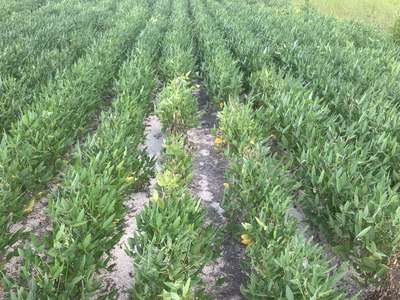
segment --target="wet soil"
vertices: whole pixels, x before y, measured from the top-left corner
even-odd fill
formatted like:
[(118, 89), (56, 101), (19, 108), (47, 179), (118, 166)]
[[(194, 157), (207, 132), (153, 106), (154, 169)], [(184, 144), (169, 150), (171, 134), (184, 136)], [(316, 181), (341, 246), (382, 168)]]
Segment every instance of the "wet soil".
[[(223, 232), (226, 222), (221, 204), (223, 198), (224, 184), (224, 173), (228, 164), (224, 159), (222, 154), (217, 151), (214, 146), (214, 137), (211, 132), (216, 125), (216, 113), (209, 104), (208, 98), (201, 86), (195, 93), (198, 100), (202, 114), (202, 119), (199, 127), (192, 129), (188, 132), (188, 140), (192, 147), (193, 163), (193, 180), (191, 188), (192, 193), (198, 197), (208, 212), (207, 222), (212, 224)], [(240, 287), (244, 280), (244, 275), (241, 271), (240, 262), (244, 254), (244, 250), (238, 241), (233, 240), (228, 233), (224, 235), (221, 252), (220, 256), (215, 263), (205, 267), (203, 271), (203, 281), (205, 282), (206, 292), (213, 299), (230, 299), (234, 300), (243, 298), (240, 292)]]

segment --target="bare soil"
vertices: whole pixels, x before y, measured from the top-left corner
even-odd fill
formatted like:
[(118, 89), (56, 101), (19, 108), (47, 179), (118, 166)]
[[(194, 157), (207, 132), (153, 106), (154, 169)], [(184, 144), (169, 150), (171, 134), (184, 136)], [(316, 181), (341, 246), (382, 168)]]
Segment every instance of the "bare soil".
[[(116, 290), (118, 293), (117, 299), (122, 300), (129, 299), (129, 289), (133, 287), (134, 281), (134, 268), (133, 259), (126, 252), (129, 238), (132, 238), (137, 230), (135, 218), (143, 209), (148, 202), (156, 180), (153, 178), (148, 189), (145, 191), (133, 194), (128, 197), (125, 203), (128, 212), (125, 218), (125, 228), (124, 233), (118, 244), (114, 247), (111, 254), (113, 258), (110, 262), (110, 266), (114, 266), (111, 272), (102, 271), (100, 278), (104, 284), (106, 291)], [(163, 136), (161, 132), (161, 125), (158, 119), (154, 116), (150, 116), (146, 121), (145, 142), (144, 146), (149, 156), (156, 158), (156, 169), (160, 169), (160, 158), (163, 147)]]
[[(199, 197), (203, 205), (208, 210), (208, 215), (207, 222), (212, 224), (223, 231), (226, 224), (223, 208), (221, 206), (221, 202), (223, 198), (224, 184), (224, 174), (227, 164), (222, 155), (214, 147), (214, 138), (212, 131), (216, 124), (216, 114), (208, 104), (208, 98), (204, 91), (200, 88), (195, 94), (198, 99), (203, 116), (200, 126), (189, 131), (188, 134), (188, 139), (193, 149), (193, 180), (191, 188), (192, 193)], [(241, 271), (240, 262), (244, 254), (244, 250), (238, 241), (233, 240), (228, 233), (224, 237), (221, 254), (217, 261), (211, 265), (205, 267), (203, 271), (203, 278), (206, 288), (206, 293), (210, 295), (212, 299), (230, 299), (234, 300), (243, 298), (240, 292), (240, 287), (244, 280), (244, 275)]]
[[(33, 205), (32, 210), (26, 217), (10, 226), (10, 232), (15, 234), (18, 230), (27, 237), (33, 235), (40, 239), (44, 237), (47, 232), (51, 231), (52, 227), (51, 220), (47, 213), (48, 196), (46, 195), (36, 200)], [(10, 258), (4, 265), (4, 271), (7, 276), (11, 278), (18, 279), (20, 272), (23, 262), (23, 258), (17, 255)], [(30, 239), (21, 239), (11, 247), (8, 249), (8, 253), (12, 253), (18, 249), (24, 247), (25, 244), (30, 243)], [(49, 193), (54, 193), (57, 189), (57, 184), (53, 181), (48, 188)], [(6, 294), (0, 287), (0, 299), (6, 299)]]

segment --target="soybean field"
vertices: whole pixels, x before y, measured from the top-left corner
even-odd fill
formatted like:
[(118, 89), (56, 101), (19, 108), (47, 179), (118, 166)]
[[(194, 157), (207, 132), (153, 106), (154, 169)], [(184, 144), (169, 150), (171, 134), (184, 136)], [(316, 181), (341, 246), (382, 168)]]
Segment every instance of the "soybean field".
[(279, 0), (0, 0), (0, 299), (154, 299), (177, 300), (212, 299), (400, 299), (400, 21), (389, 30), (328, 16), (311, 7)]

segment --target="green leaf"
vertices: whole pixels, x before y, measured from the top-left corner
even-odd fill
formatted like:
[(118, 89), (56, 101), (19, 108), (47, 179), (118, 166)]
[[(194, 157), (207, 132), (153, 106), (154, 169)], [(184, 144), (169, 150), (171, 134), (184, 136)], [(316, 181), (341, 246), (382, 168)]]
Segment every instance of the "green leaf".
[(294, 300), (294, 295), (291, 289), (287, 284), (286, 287), (286, 296), (287, 300)]
[(183, 295), (188, 295), (190, 288), (191, 282), (191, 278), (189, 277), (186, 283), (183, 288)]
[(320, 175), (318, 180), (318, 184), (321, 184), (323, 180), (325, 174), (325, 170), (322, 170), (321, 174)]
[(370, 226), (368, 226), (368, 227), (362, 230), (356, 237), (356, 239), (359, 239), (365, 236), (370, 231), (372, 227)]
[(74, 286), (83, 279), (83, 275), (82, 277), (81, 275), (76, 277), (71, 281), (71, 286)]

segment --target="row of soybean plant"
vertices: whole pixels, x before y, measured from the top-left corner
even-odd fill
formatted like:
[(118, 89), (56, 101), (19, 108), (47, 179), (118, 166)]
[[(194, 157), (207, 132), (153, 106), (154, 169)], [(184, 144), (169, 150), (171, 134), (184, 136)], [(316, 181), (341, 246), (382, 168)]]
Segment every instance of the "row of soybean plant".
[[(359, 142), (363, 147), (366, 154), (374, 159), (374, 167), (385, 170), (391, 178), (391, 184), (394, 188), (398, 182), (397, 166), (399, 162), (398, 150), (398, 133), (393, 130), (399, 122), (397, 101), (400, 87), (399, 82), (400, 71), (398, 59), (398, 48), (387, 41), (382, 41), (380, 47), (370, 48), (365, 47), (361, 49), (349, 42), (344, 45), (336, 43), (338, 38), (335, 29), (329, 30), (322, 29), (317, 32), (311, 28), (320, 27), (322, 18), (312, 18), (311, 21), (301, 15), (296, 18), (280, 17), (273, 13), (267, 22), (251, 22), (253, 30), (257, 31), (265, 37), (264, 42), (268, 39), (269, 48), (268, 53), (275, 52), (274, 63), (292, 75), (299, 78), (311, 88), (315, 94), (326, 100), (331, 113), (336, 116), (340, 116), (339, 120), (343, 125), (340, 135), (350, 136), (352, 143)], [(273, 42), (269, 41), (272, 35), (269, 24), (270, 18), (273, 23), (279, 19), (283, 22), (291, 23), (292, 32), (281, 32), (278, 38), (275, 34)], [(283, 44), (293, 44), (293, 51), (289, 51)], [(318, 38), (309, 39), (314, 33)], [(346, 35), (341, 37), (346, 41)], [(266, 12), (260, 17), (264, 18)], [(265, 35), (268, 30), (269, 34)]]
[[(377, 156), (377, 165), (387, 170), (392, 180), (392, 186), (396, 185), (400, 177), (397, 170), (397, 166), (400, 161), (400, 157), (397, 151), (399, 140), (399, 134), (393, 130), (399, 123), (398, 104), (400, 88), (399, 82), (400, 74), (399, 49), (392, 43), (382, 40), (379, 47), (358, 47), (344, 36), (345, 44), (338, 42), (339, 33), (335, 35), (335, 27), (325, 29), (325, 23), (318, 21), (324, 18), (291, 15), (286, 16), (275, 13), (270, 9), (261, 9), (243, 6), (247, 16), (251, 16), (256, 10), (258, 18), (248, 18), (244, 25), (252, 29), (263, 42), (269, 45), (264, 49), (269, 56), (272, 63), (300, 80), (312, 90), (316, 96), (325, 99), (331, 112), (343, 126), (339, 134), (352, 137), (352, 143), (358, 142), (364, 145), (364, 149), (370, 157)], [(290, 27), (290, 30), (276, 30), (276, 26), (271, 26), (279, 22), (285, 22), (284, 28)]]
[[(220, 116), (220, 129), (223, 135), (224, 144), (227, 148), (226, 154), (230, 163), (227, 175), (228, 184), (225, 192), (224, 203), (225, 213), (233, 228), (238, 229), (236, 234), (241, 233), (242, 242), (247, 245), (244, 263), (244, 271), (249, 274), (249, 279), (246, 285), (242, 288), (242, 292), (246, 297), (263, 299), (269, 297), (273, 299), (284, 297), (289, 299), (298, 298), (306, 299), (323, 297), (329, 299), (334, 299), (341, 296), (332, 288), (341, 275), (332, 276), (328, 261), (324, 258), (322, 250), (306, 240), (297, 233), (294, 220), (288, 217), (288, 212), (294, 201), (293, 194), (297, 187), (296, 183), (290, 180), (290, 175), (286, 168), (271, 156), (264, 142), (265, 132), (256, 119), (250, 105), (238, 104), (237, 97), (227, 103)], [(210, 12), (209, 23), (214, 25), (214, 32), (218, 32), (218, 25), (212, 19)], [(207, 2), (207, 8), (214, 11), (213, 3)], [(240, 49), (249, 53), (252, 49)], [(237, 225), (244, 224), (242, 229)]]
[[(241, 48), (259, 46), (252, 67), (260, 72), (254, 72), (249, 82), (255, 94), (260, 94), (258, 106), (262, 108), (261, 115), (266, 127), (279, 138), (283, 147), (292, 153), (292, 162), (310, 195), (302, 200), (311, 218), (331, 239), (337, 253), (345, 256), (353, 262), (360, 272), (364, 273), (364, 280), (377, 280), (385, 271), (387, 258), (397, 251), (397, 241), (399, 237), (399, 198), (389, 170), (393, 164), (385, 153), (389, 140), (381, 136), (378, 141), (385, 150), (373, 152), (373, 147), (358, 133), (371, 131), (377, 133), (378, 129), (356, 121), (350, 123), (349, 118), (346, 123), (340, 114), (333, 111), (331, 102), (327, 95), (318, 97), (311, 84), (305, 85), (301, 78), (293, 78), (295, 74), (269, 60), (270, 52), (265, 50), (265, 44), (257, 42), (259, 36), (246, 30), (247, 39), (252, 40), (253, 45), (240, 38)], [(231, 30), (239, 32), (249, 28), (248, 23), (253, 14), (244, 14), (240, 19), (233, 9), (228, 7), (229, 15), (233, 18), (238, 17), (240, 27), (233, 24), (227, 25)], [(392, 156), (396, 155), (397, 141), (392, 140)], [(240, 36), (232, 32), (231, 36)], [(383, 115), (377, 119), (382, 120)]]
[[(298, 18), (308, 27), (307, 30), (311, 29), (313, 23), (323, 24), (327, 31), (325, 33), (322, 28), (316, 28), (307, 36), (314, 41), (319, 39), (321, 35), (327, 36), (338, 45), (344, 46), (349, 43), (358, 48), (382, 48), (382, 46), (391, 47), (391, 39), (389, 36), (382, 34), (382, 31), (376, 29), (376, 27), (370, 26), (364, 23), (347, 21), (343, 22), (334, 17), (319, 14), (308, 6), (306, 5), (298, 9), (288, 5), (281, 5), (279, 8), (275, 3), (258, 1), (247, 0), (243, 2), (253, 6), (253, 8), (261, 10), (269, 9), (273, 9), (274, 13), (289, 14)], [(277, 6), (281, 11), (276, 11)], [(256, 15), (254, 16), (257, 18), (260, 16)], [(326, 33), (331, 32), (330, 35)]]
[(111, 30), (106, 33), (88, 50), (86, 55), (81, 58), (69, 69), (60, 76), (40, 94), (40, 101), (36, 102), (31, 108), (23, 113), (20, 120), (14, 124), (9, 134), (4, 134), (1, 141), (0, 158), (0, 253), (4, 253), (8, 246), (12, 245), (18, 237), (18, 232), (14, 234), (9, 234), (9, 227), (16, 220), (24, 215), (24, 209), (29, 202), (31, 207), (36, 194), (43, 189), (63, 165), (63, 156), (69, 148), (82, 133), (89, 122), (94, 116), (95, 112), (104, 102), (104, 95), (109, 92), (112, 87), (114, 77), (117, 73), (121, 63), (132, 46), (133, 42), (144, 26), (149, 8), (149, 3), (140, 0), (134, 1), (137, 13), (126, 13), (132, 5), (132, 1), (128, 0), (120, 3), (118, 11), (113, 18), (117, 25)]
[[(49, 215), (52, 225), (51, 231), (43, 238), (33, 238), (32, 243), (19, 250), (25, 261), (17, 283), (8, 278), (7, 284), (11, 295), (23, 299), (87, 299), (105, 291), (97, 277), (98, 270), (109, 268), (110, 252), (122, 235), (126, 210), (123, 204), (125, 196), (128, 192), (142, 188), (148, 181), (153, 169), (153, 161), (140, 146), (144, 138), (144, 120), (149, 111), (149, 99), (155, 85), (154, 62), (159, 52), (161, 36), (166, 25), (165, 19), (171, 8), (169, 2), (159, 1), (154, 8), (154, 13), (152, 17), (146, 4), (130, 1), (130, 7), (125, 15), (116, 24), (116, 30), (124, 36), (137, 35), (136, 28), (142, 28), (145, 21), (147, 25), (138, 37), (137, 42), (128, 59), (121, 68), (117, 85), (117, 95), (109, 111), (102, 113), (100, 125), (94, 134), (88, 138), (82, 146), (76, 146), (73, 163), (67, 167), (58, 192), (50, 197), (49, 206)], [(106, 291), (111, 297), (115, 291)], [(109, 40), (114, 44), (117, 40)]]
[(1, 0), (0, 3), (0, 22), (7, 18), (9, 18), (13, 16), (11, 15), (18, 14), (27, 14), (33, 12), (41, 7), (46, 4), (46, 0), (31, 0), (20, 2), (22, 1), (14, 0)]
[[(234, 28), (231, 23), (230, 25), (225, 24), (226, 26), (225, 28), (231, 32), (231, 36), (235, 36), (235, 43), (240, 43), (243, 45), (236, 49), (249, 49), (251, 44), (252, 49), (257, 49), (257, 44), (259, 49), (253, 52), (252, 63), (248, 63), (246, 67), (250, 68), (254, 67), (255, 71), (264, 65), (259, 63), (266, 60), (262, 54), (265, 54), (264, 49), (262, 44), (256, 42), (257, 39), (251, 38), (251, 34), (248, 30), (243, 32), (243, 30), (238, 27)], [(273, 93), (275, 85), (269, 83), (268, 83), (270, 79), (273, 82), (277, 78), (269, 78), (268, 70), (264, 64), (265, 69), (252, 77), (250, 81), (252, 82), (254, 88), (256, 81), (263, 86), (259, 88), (257, 92), (263, 93), (264, 95), (268, 96), (268, 93)], [(280, 115), (280, 122), (284, 121), (290, 123), (292, 123), (291, 127), (298, 127), (299, 122), (294, 122), (294, 120), (289, 118), (286, 115), (284, 118)], [(286, 109), (288, 110), (287, 114), (293, 114), (293, 110), (294, 110), (296, 105), (299, 106), (298, 101), (292, 101), (291, 103), (294, 109), (289, 110), (286, 105)], [(253, 40), (250, 42), (243, 40), (238, 40), (239, 36), (243, 36), (244, 33), (250, 36), (249, 40)], [(295, 140), (286, 141), (287, 135), (283, 137), (286, 145), (293, 143), (295, 143)], [(324, 119), (323, 113), (327, 111), (322, 109), (318, 112), (321, 116), (321, 120)], [(309, 122), (310, 120), (304, 121), (304, 116), (300, 118), (300, 123), (302, 125), (302, 121)], [(261, 100), (258, 106), (266, 105), (264, 100), (264, 103)], [(335, 127), (333, 123), (328, 122), (330, 127)], [(307, 106), (310, 102), (300, 104)], [(332, 119), (327, 118), (329, 119), (325, 119), (325, 124), (328, 120), (332, 121)], [(282, 101), (281, 104), (285, 104), (285, 101)], [(275, 119), (270, 119), (271, 123)], [(261, 80), (258, 80), (258, 77), (261, 77)], [(314, 124), (309, 126), (311, 127), (316, 125)], [(244, 54), (249, 52), (243, 52)], [(289, 82), (289, 78), (286, 78)], [(281, 127), (280, 130), (284, 130)], [(257, 56), (257, 51), (259, 53)], [(278, 84), (275, 86), (280, 86)], [(301, 130), (296, 130), (299, 132)], [(291, 83), (292, 85), (295, 83)]]
[[(61, 0), (57, 0), (48, 2), (34, 10), (33, 10), (28, 14), (22, 11), (20, 12), (15, 12), (8, 17), (3, 20), (0, 25), (2, 30), (1, 32), (2, 38), (0, 42), (2, 47), (10, 42), (15, 42), (19, 37), (23, 37), (34, 33), (44, 25), (40, 19), (43, 18), (47, 18), (51, 16), (55, 17), (62, 13), (58, 8), (63, 6), (65, 1)], [(85, 0), (73, 0), (69, 3), (74, 4), (84, 1)]]
[[(58, 40), (64, 40), (68, 38), (69, 33), (61, 30), (63, 26), (67, 26), (73, 29), (73, 21), (79, 21), (85, 13), (79, 12), (80, 7), (89, 9), (87, 1), (81, 0), (73, 0), (68, 2), (64, 1), (57, 1), (45, 6), (34, 14), (24, 18), (21, 15), (21, 19), (11, 18), (1, 24), (2, 28), (1, 34), (2, 38), (0, 41), (3, 52), (1, 58), (2, 73), (4, 70), (17, 73), (20, 66), (24, 64), (24, 60), (23, 51), (34, 51), (38, 54), (40, 50), (51, 47), (56, 49)], [(92, 5), (92, 9), (103, 9), (102, 4), (108, 5), (110, 10), (115, 9), (115, 5), (102, 1), (96, 1), (96, 5)], [(13, 70), (13, 66), (18, 70)], [(66, 40), (63, 44), (66, 45)], [(18, 58), (22, 58), (20, 61)]]
[[(63, 0), (58, 0), (50, 2), (41, 0), (37, 1), (33, 0), (25, 1), (22, 2), (17, 0), (13, 0), (9, 1), (5, 0), (1, 0), (0, 3), (1, 10), (0, 17), (1, 23), (0, 28), (5, 31), (1, 31), (2, 38), (8, 36), (9, 32), (23, 32), (29, 30), (27, 24), (34, 18), (43, 14), (43, 12), (50, 12), (54, 6), (59, 4)], [(12, 24), (20, 24), (16, 28), (12, 28)], [(1, 40), (1, 44), (6, 41)]]
[(298, 186), (292, 178), (288, 169), (276, 159), (266, 145), (265, 132), (258, 122), (250, 104), (242, 104), (236, 99), (227, 103), (219, 116), (220, 128), (226, 149), (225, 154), (229, 162), (229, 167), (226, 174), (227, 183), (224, 196), (223, 206), (233, 229), (237, 228), (240, 233), (242, 243), (246, 245), (245, 257), (242, 263), (243, 271), (249, 275), (245, 285), (241, 289), (242, 293), (247, 299), (339, 299), (343, 296), (335, 289), (335, 285), (342, 275), (341, 271), (334, 274), (328, 260), (324, 256), (321, 248), (308, 241), (298, 231), (295, 220), (287, 215), (295, 200), (294, 194)]
[(189, 77), (194, 75), (194, 65), (192, 27), (189, 17), (189, 6), (187, 0), (176, 0), (173, 9), (171, 29), (167, 32), (164, 43), (163, 53), (160, 63), (160, 76), (166, 82), (159, 95), (159, 101), (156, 105), (156, 113), (162, 123), (163, 130), (166, 135), (165, 150), (162, 169), (157, 175), (157, 183), (150, 202), (136, 218), (137, 232), (130, 242), (130, 253), (134, 260), (135, 270), (135, 283), (132, 292), (132, 297), (136, 299), (191, 299), (202, 294), (200, 274), (204, 266), (214, 258), (215, 237), (217, 233), (209, 226), (205, 226), (204, 221), (206, 213), (199, 200), (191, 195), (189, 189), (191, 182), (192, 162), (185, 135), (186, 131), (190, 128), (196, 126), (198, 113), (196, 100), (192, 94), (193, 91)]
[(1, 76), (0, 83), (0, 131), (8, 131), (19, 115), (30, 104), (35, 101), (39, 101), (39, 94), (49, 81), (55, 77), (57, 73), (61, 73), (85, 54), (91, 44), (103, 33), (109, 30), (112, 18), (116, 12), (117, 6), (115, 1), (107, 0), (100, 0), (95, 2), (85, 2), (79, 1), (63, 2), (53, 8), (58, 12), (49, 13), (40, 19), (34, 19), (36, 31), (27, 35), (19, 36), (5, 45), (0, 56), (0, 72)]
[(210, 22), (209, 17), (203, 6), (197, 0), (193, 0), (192, 3), (194, 23), (195, 23), (195, 34), (197, 38), (198, 50), (197, 48), (200, 64), (200, 72), (205, 81), (205, 85), (208, 93), (216, 105), (222, 105), (231, 96), (235, 97), (239, 95), (241, 91), (242, 75), (239, 69), (237, 60), (235, 61), (225, 44), (223, 37), (213, 26)]

